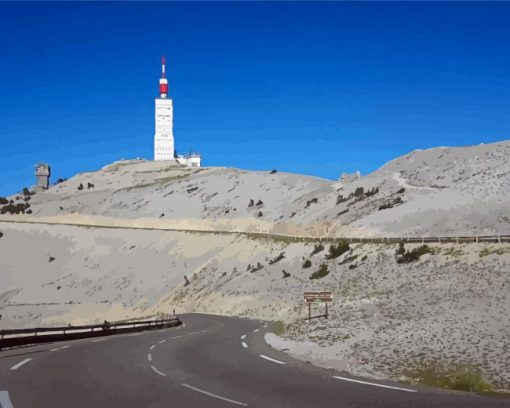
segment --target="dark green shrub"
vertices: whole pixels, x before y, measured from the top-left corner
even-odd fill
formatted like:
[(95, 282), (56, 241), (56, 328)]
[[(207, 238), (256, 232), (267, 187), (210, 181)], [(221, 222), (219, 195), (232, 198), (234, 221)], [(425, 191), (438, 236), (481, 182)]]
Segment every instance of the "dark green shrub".
[(318, 202), (318, 199), (316, 198), (312, 198), (312, 199), (307, 201), (305, 208), (307, 208), (312, 204), (314, 204)]
[(311, 267), (311, 262), (309, 259), (305, 261), (302, 266), (305, 269)]
[(362, 187), (357, 187), (354, 193), (354, 196), (357, 197), (362, 197), (364, 194), (364, 188)]
[(311, 280), (314, 279), (320, 279), (328, 275), (330, 273), (326, 264), (321, 264), (318, 270), (311, 275), (309, 279)]
[(402, 255), (397, 258), (397, 263), (409, 263), (414, 262), (419, 260), (422, 255), (429, 253), (431, 253), (430, 247), (427, 245), (422, 245), (410, 251), (408, 251)]
[(315, 245), (313, 250), (310, 256), (312, 256), (324, 250), (324, 246), (320, 243)]
[(289, 277), (291, 276), (290, 273), (289, 273), (284, 270), (282, 270), (283, 277), (284, 279)]
[(254, 204), (254, 200), (252, 199), (250, 199), (248, 206), (248, 207), (252, 207)]
[(9, 203), (9, 201), (4, 197), (0, 197), (0, 205), (4, 205)]
[(403, 242), (400, 242), (398, 247), (395, 253), (396, 256), (404, 255), (406, 252), (405, 247)]
[(285, 258), (284, 252), (283, 252), (281, 253), (277, 256), (277, 257), (272, 260), (269, 261), (269, 265), (274, 264)]
[(251, 269), (252, 274), (253, 273), (256, 272), (264, 267), (263, 266), (259, 261), (256, 266)]
[(326, 256), (326, 259), (333, 259), (337, 258), (341, 255), (350, 250), (349, 242), (343, 241), (336, 245), (337, 246), (331, 244), (329, 252)]

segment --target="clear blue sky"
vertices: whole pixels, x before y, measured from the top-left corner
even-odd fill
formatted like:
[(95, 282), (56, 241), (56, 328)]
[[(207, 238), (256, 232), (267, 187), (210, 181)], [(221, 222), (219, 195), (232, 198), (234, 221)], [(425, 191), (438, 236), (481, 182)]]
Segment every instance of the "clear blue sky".
[(510, 3), (273, 3), (0, 3), (0, 196), (12, 193), (34, 183), (33, 165), (42, 160), (52, 164), (54, 179), (96, 169), (117, 159), (139, 157), (152, 158), (154, 98), (157, 94), (160, 55), (167, 54), (170, 92), (174, 99), (176, 148), (182, 153), (192, 149), (202, 152), (204, 165), (297, 172), (334, 179), (343, 171), (371, 172), (387, 161), (416, 148), (465, 145), (510, 139)]

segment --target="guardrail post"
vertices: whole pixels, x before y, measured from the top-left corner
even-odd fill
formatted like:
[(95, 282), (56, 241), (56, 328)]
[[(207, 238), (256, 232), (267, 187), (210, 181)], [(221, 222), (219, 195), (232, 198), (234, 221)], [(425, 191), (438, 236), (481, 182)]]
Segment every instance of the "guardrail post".
[(438, 243), (441, 243), (441, 238), (439, 235), (438, 239)]
[(501, 243), (501, 234), (498, 234), (498, 243)]
[(424, 237), (422, 235), (422, 244), (424, 244)]
[(456, 240), (456, 244), (460, 243), (459, 242), (459, 239), (457, 235)]
[(476, 241), (474, 242), (478, 243), (479, 242), (478, 235), (476, 235)]

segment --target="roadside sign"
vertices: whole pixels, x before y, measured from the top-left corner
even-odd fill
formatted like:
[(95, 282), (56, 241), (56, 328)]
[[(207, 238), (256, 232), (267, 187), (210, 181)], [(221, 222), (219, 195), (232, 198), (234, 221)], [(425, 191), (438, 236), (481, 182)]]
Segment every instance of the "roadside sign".
[(309, 304), (310, 303), (331, 303), (332, 301), (332, 292), (326, 291), (317, 291), (313, 292), (309, 291), (311, 292), (304, 292), (304, 295), (305, 303)]

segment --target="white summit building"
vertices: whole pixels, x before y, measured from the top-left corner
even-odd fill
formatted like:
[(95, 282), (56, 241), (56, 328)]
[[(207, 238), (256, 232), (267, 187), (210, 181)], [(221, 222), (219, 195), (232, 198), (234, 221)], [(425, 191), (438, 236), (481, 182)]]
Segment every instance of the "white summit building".
[(174, 160), (181, 164), (193, 167), (201, 167), (201, 156), (197, 154), (191, 154), (186, 156), (180, 155), (175, 155), (175, 149), (173, 131), (173, 100), (168, 97), (168, 82), (165, 71), (165, 58), (163, 55), (162, 60), (162, 76), (159, 81), (159, 97), (155, 99), (155, 125), (154, 148), (154, 160), (159, 161)]

